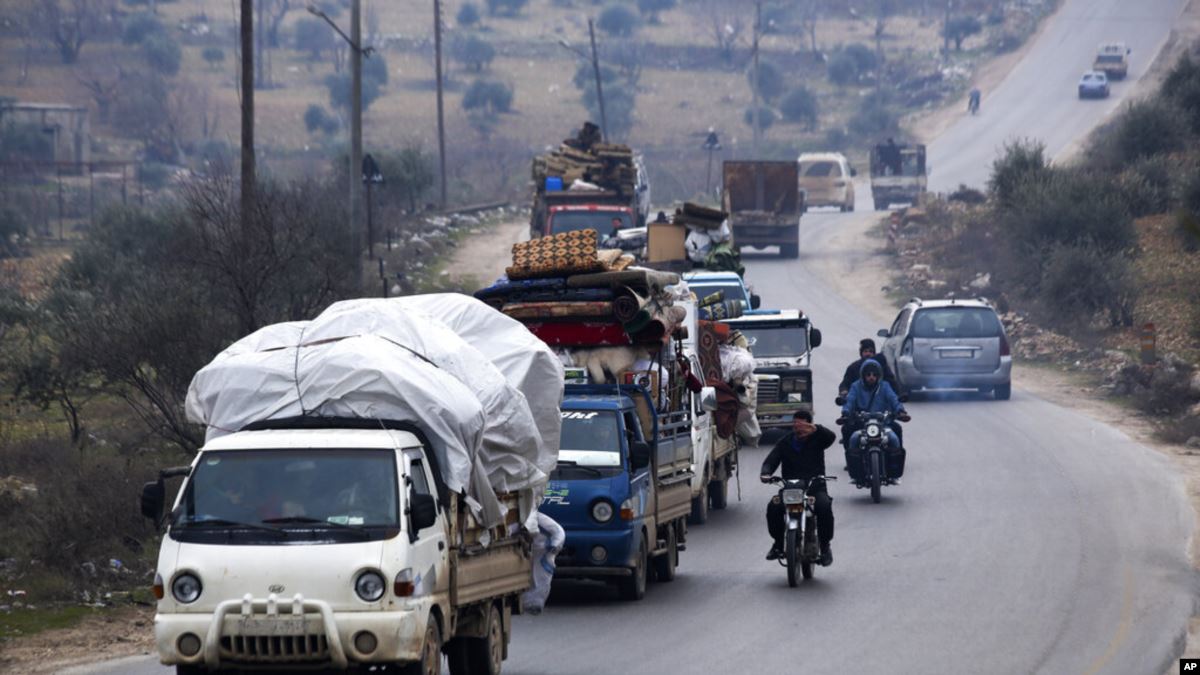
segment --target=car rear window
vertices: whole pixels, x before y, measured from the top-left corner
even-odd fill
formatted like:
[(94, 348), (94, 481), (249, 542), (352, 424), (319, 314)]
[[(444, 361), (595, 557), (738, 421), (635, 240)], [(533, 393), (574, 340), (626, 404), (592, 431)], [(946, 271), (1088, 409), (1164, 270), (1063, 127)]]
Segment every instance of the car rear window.
[(945, 307), (922, 309), (918, 310), (913, 320), (911, 335), (915, 338), (968, 338), (999, 337), (1001, 333), (1000, 323), (994, 311), (988, 308), (970, 307)]
[(836, 177), (841, 175), (841, 171), (835, 162), (827, 161), (817, 161), (804, 168), (804, 176), (809, 177), (827, 177), (832, 176)]

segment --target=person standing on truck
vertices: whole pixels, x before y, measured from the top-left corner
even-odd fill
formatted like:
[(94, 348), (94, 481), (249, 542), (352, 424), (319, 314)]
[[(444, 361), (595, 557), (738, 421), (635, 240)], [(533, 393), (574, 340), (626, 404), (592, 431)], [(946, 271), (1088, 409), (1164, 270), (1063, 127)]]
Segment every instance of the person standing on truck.
[[(762, 464), (759, 478), (765, 483), (769, 481), (775, 470), (782, 465), (781, 474), (784, 479), (810, 481), (808, 495), (815, 497), (814, 510), (817, 518), (818, 538), (820, 546), (820, 564), (825, 567), (832, 563), (831, 541), (834, 533), (834, 518), (832, 508), (832, 498), (828, 495), (825, 480), (811, 480), (826, 475), (824, 453), (836, 440), (837, 436), (832, 430), (814, 423), (812, 413), (806, 410), (799, 410), (793, 416), (793, 431), (777, 442)], [(784, 505), (775, 497), (768, 504), (766, 513), (768, 528), (773, 543), (766, 560), (775, 560), (783, 555), (784, 524), (783, 519)]]

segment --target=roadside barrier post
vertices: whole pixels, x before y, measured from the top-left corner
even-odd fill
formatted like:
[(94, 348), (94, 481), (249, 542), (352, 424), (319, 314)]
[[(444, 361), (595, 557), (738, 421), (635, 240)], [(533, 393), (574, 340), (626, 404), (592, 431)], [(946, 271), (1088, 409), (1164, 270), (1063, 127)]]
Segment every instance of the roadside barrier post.
[(1140, 343), (1141, 345), (1141, 360), (1144, 365), (1154, 366), (1156, 362), (1156, 332), (1155, 325), (1151, 322), (1147, 322), (1142, 326)]

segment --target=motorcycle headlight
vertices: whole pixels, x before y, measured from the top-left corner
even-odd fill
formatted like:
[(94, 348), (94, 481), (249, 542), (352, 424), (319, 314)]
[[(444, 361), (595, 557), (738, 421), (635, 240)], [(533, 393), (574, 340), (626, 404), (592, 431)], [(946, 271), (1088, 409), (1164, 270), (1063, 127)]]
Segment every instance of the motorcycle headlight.
[(612, 504), (607, 501), (602, 500), (594, 503), (591, 508), (591, 514), (594, 520), (601, 523), (605, 523), (613, 519), (614, 511)]
[(359, 575), (355, 582), (355, 590), (358, 596), (363, 600), (367, 602), (375, 602), (381, 599), (384, 593), (386, 587), (386, 583), (382, 575), (374, 571), (368, 570)]
[(200, 596), (202, 592), (202, 585), (198, 577), (190, 573), (185, 573), (176, 577), (172, 583), (171, 588), (173, 597), (181, 603), (188, 604), (196, 601)]
[(866, 435), (870, 438), (876, 438), (881, 435), (881, 431), (879, 425), (868, 425), (866, 428)]
[(804, 498), (804, 491), (800, 489), (786, 489), (782, 491), (782, 499), (784, 504), (799, 504), (803, 502)]

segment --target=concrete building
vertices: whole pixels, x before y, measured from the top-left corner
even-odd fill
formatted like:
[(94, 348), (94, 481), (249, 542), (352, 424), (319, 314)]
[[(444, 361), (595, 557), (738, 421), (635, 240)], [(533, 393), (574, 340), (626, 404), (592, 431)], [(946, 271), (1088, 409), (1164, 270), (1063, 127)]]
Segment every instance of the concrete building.
[(53, 146), (53, 157), (45, 157), (47, 161), (83, 163), (91, 162), (91, 145), (88, 108), (61, 104), (49, 104), (16, 102), (0, 104), (0, 126), (11, 124), (36, 126), (51, 139)]

